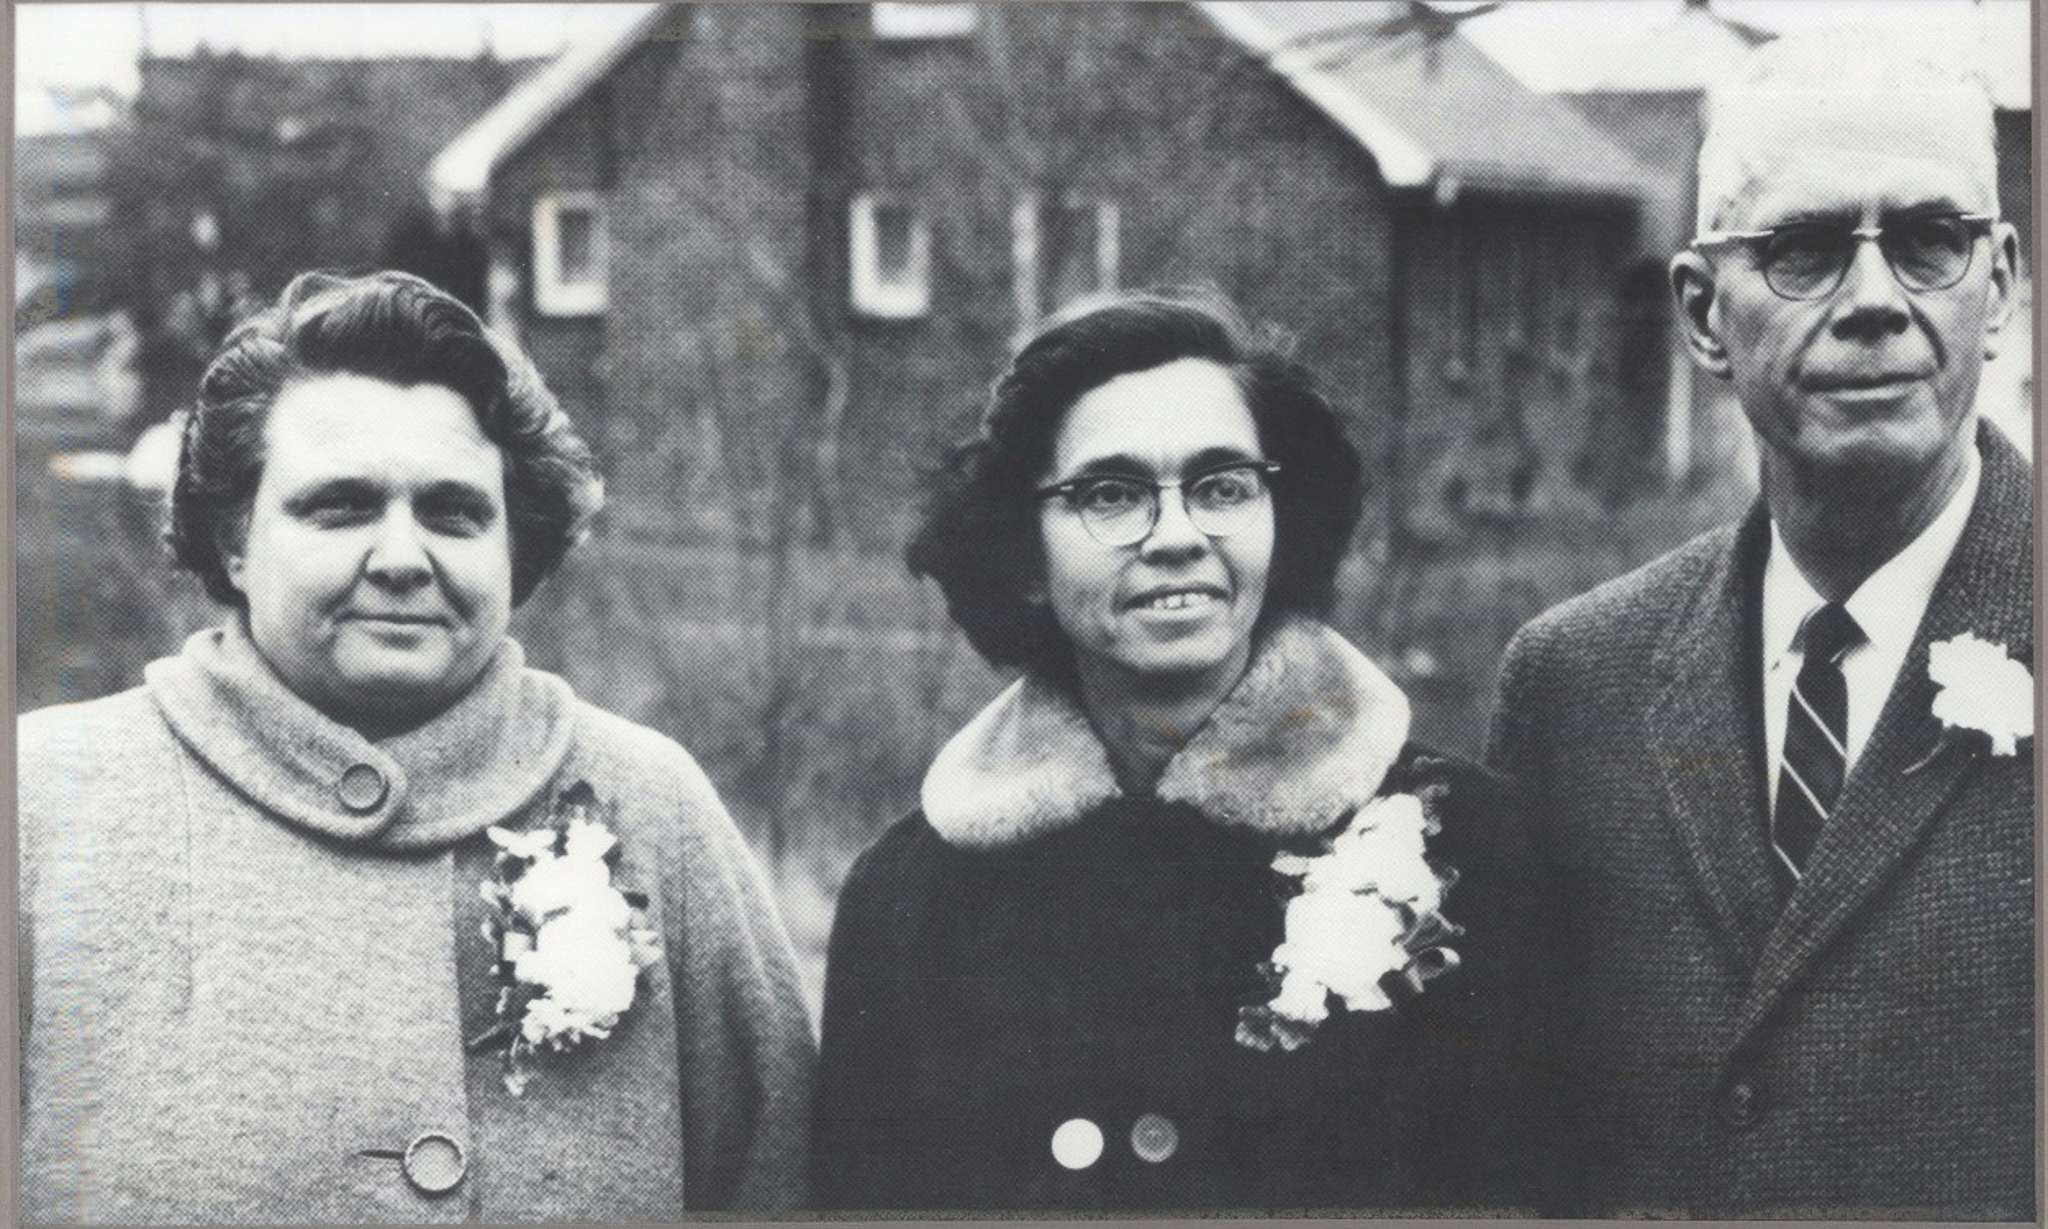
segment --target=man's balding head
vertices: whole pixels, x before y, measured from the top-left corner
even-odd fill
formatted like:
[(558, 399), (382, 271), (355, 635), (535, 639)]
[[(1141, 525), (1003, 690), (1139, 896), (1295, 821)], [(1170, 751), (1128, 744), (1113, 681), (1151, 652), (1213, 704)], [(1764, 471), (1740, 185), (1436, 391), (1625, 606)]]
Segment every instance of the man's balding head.
[(1898, 34), (1853, 28), (1792, 34), (1754, 52), (1736, 73), (1711, 89), (1706, 103), (1705, 140), (1699, 155), (1698, 231), (1744, 229), (1754, 224), (1754, 207), (1768, 186), (1797, 171), (1787, 163), (1836, 152), (1846, 159), (1875, 155), (1947, 164), (1959, 208), (1995, 214), (1998, 210), (1994, 119), (1989, 95), (1980, 77), (1941, 55), (1944, 46), (1925, 47), (1904, 43)]

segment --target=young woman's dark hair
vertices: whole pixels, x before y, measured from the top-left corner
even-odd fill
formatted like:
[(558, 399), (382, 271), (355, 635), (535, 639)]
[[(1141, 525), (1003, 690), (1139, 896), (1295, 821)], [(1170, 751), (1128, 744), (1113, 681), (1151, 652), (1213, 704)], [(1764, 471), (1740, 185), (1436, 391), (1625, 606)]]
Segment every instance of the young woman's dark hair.
[(198, 575), (210, 597), (231, 607), (244, 604), (225, 571), (224, 551), (237, 545), (264, 468), (264, 432), (269, 412), (285, 389), (299, 380), (337, 374), (364, 376), (401, 386), (442, 385), (462, 396), (476, 416), (481, 432), (503, 455), (515, 605), (557, 567), (603, 503), (603, 486), (590, 451), (526, 357), (510, 342), (488, 330), (469, 307), (415, 275), (386, 271), (353, 278), (315, 271), (295, 277), (272, 307), (236, 327), (206, 371), (184, 429), (166, 536), (177, 563)]
[(1360, 514), (1364, 489), (1362, 460), (1309, 369), (1291, 359), (1285, 336), (1270, 327), (1253, 330), (1222, 295), (1202, 290), (1155, 290), (1123, 293), (1079, 304), (1049, 321), (1020, 349), (994, 386), (978, 431), (951, 447), (934, 473), (919, 525), (905, 552), (911, 571), (939, 582), (952, 616), (978, 651), (996, 666), (1016, 667), (1054, 681), (1070, 678), (1072, 651), (1048, 607), (1027, 601), (1023, 594), (1044, 568), (1033, 491), (1044, 479), (1065, 413), (1085, 394), (1117, 377), (1185, 359), (1205, 359), (1228, 369), (1244, 395), (1266, 456), (1282, 467), (1274, 480), (1275, 548), (1261, 622), (1288, 612), (1324, 616), (1334, 602), (1336, 573)]

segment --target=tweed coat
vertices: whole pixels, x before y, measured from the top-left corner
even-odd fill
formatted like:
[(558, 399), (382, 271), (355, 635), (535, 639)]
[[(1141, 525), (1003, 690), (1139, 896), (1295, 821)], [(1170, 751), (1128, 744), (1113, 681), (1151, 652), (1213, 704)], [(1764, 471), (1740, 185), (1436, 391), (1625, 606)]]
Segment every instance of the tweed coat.
[(1941, 744), (1928, 671), (1929, 645), (1970, 631), (2033, 661), (2032, 470), (1988, 426), (1978, 433), (1984, 468), (1979, 494), (1878, 722), (1788, 903), (1776, 905), (1769, 865), (1760, 682), (1760, 588), (1769, 530), (1764, 511), (1543, 615), (1513, 638), (1504, 662), (1491, 759), (1523, 783), (1562, 905), (1571, 1027), (1567, 1080), (1583, 1145), (1583, 1208), (1595, 1212), (1882, 1214), (1942, 1218), (2035, 1219), (2034, 771), (2031, 742), (2017, 756), (1993, 757), (1969, 743)]
[[(896, 825), (858, 860), (841, 895), (828, 966), (817, 1134), (817, 1202), (825, 1209), (1041, 1210), (1535, 1209), (1546, 1162), (1541, 968), (1512, 801), (1487, 772), (1406, 746), (1407, 702), (1387, 679), (1325, 627), (1297, 624), (1261, 648), (1242, 683), (1168, 766), (1153, 796), (1123, 796), (1088, 720), (1059, 692), (1027, 678), (1002, 696), (941, 751), (923, 788), (924, 808)], [(1283, 906), (1271, 864), (1277, 845), (1322, 832), (1378, 793), (1443, 787), (1429, 855), (1459, 872), (1442, 912), (1466, 931), (1451, 944), (1464, 963), (1382, 1013), (1336, 1011), (1303, 1049), (1263, 1054), (1235, 1042), (1238, 1007), (1272, 997), (1257, 969), (1282, 938)], [(1053, 1133), (1076, 1118), (1095, 1126), (1104, 1148), (1078, 1169), (1055, 1159)]]
[[(104, 699), (31, 713), (19, 721), (23, 1063), (22, 1213), (35, 1222), (316, 1223), (675, 1219), (686, 1210), (789, 1207), (801, 1204), (814, 1045), (787, 942), (755, 862), (695, 762), (669, 739), (577, 701), (562, 680), (527, 668), (509, 640), (472, 693), (423, 729), (374, 744), (324, 718), (284, 688), (234, 626), (193, 636), (180, 655), (150, 665), (145, 686)], [(636, 1001), (612, 1036), (571, 1054), (544, 1057), (522, 1097), (507, 1093), (498, 1056), (466, 1045), (492, 1022), (496, 989), (479, 885), (493, 870), (485, 826), (544, 823), (556, 793), (581, 780), (616, 808), (617, 884), (644, 892), (666, 956), (643, 971)], [(398, 1155), (422, 1131), (443, 1131), (467, 1151), (467, 1170), (453, 1192), (429, 1197), (409, 1184)]]

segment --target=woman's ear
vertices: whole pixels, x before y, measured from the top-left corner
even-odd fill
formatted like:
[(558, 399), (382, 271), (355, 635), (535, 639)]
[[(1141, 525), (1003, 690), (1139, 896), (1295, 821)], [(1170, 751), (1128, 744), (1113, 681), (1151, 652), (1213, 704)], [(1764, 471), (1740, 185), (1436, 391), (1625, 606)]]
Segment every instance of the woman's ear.
[(1697, 252), (1686, 250), (1673, 257), (1670, 267), (1670, 278), (1687, 347), (1696, 365), (1709, 374), (1721, 379), (1730, 379), (1731, 368), (1725, 344), (1719, 335), (1720, 321), (1716, 280), (1712, 264)]
[(249, 511), (245, 509), (228, 517), (215, 532), (215, 543), (226, 579), (233, 588), (246, 596), (247, 588), (244, 579), (246, 568), (246, 544), (248, 532)]

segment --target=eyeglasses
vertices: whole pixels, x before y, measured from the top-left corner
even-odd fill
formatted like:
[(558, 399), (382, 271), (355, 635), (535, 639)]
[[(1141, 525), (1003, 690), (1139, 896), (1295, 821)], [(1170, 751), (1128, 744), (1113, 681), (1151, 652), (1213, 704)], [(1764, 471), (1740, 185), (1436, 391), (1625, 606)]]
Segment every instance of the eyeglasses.
[(1853, 228), (1830, 222), (1796, 222), (1752, 232), (1704, 232), (1691, 243), (1697, 249), (1740, 244), (1749, 245), (1770, 289), (1783, 298), (1798, 301), (1827, 298), (1840, 287), (1861, 240), (1875, 240), (1897, 280), (1910, 292), (1930, 292), (1948, 289), (1961, 281), (1971, 266), (1977, 234), (1988, 230), (1997, 217), (1990, 214), (1932, 213), (1897, 219), (1878, 226)]
[(1175, 480), (1161, 482), (1125, 475), (1088, 475), (1048, 486), (1034, 492), (1040, 500), (1059, 496), (1078, 515), (1089, 535), (1104, 546), (1121, 547), (1146, 539), (1159, 521), (1162, 491), (1179, 488), (1187, 516), (1195, 528), (1211, 538), (1224, 538), (1249, 526), (1269, 492), (1267, 479), (1282, 468), (1275, 462), (1245, 460), (1213, 466)]

